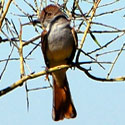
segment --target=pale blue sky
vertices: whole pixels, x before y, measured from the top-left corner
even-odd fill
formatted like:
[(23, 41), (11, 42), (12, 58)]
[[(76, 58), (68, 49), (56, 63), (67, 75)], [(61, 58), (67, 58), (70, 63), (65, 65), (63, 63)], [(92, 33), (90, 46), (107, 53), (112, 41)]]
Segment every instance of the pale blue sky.
[[(90, 79), (82, 72), (77, 69), (73, 70), (69, 69), (67, 73), (71, 92), (74, 104), (76, 108), (77, 112), (77, 118), (68, 120), (66, 119), (62, 121), (58, 122), (54, 122), (51, 117), (52, 107), (52, 90), (50, 89), (40, 90), (32, 92), (29, 92), (29, 96), (30, 106), (29, 112), (27, 112), (26, 101), (26, 94), (24, 86), (18, 88), (6, 95), (0, 98), (0, 125), (125, 125), (125, 82), (108, 83), (104, 82), (98, 82)], [(20, 78), (19, 61), (10, 61), (8, 65), (7, 69), (2, 78), (0, 82), (0, 89), (4, 88), (16, 81)], [(125, 29), (125, 18), (122, 17), (125, 13), (124, 10), (115, 14), (111, 14), (99, 17), (94, 19), (95, 22), (100, 22), (114, 26), (120, 29)], [(32, 72), (36, 72), (44, 70), (44, 64), (42, 56), (40, 46), (30, 57), (35, 59), (27, 61), (27, 63), (31, 69)], [(124, 59), (125, 52), (123, 52), (115, 66), (115, 68), (112, 73), (112, 77), (124, 75), (125, 77), (125, 57)], [(45, 75), (36, 79), (28, 81), (28, 88), (35, 88), (43, 86), (48, 85), (48, 81), (45, 81)], [(114, 34), (108, 35), (104, 34), (95, 34), (96, 37), (101, 45), (103, 45), (115, 37), (120, 34)], [(7, 58), (9, 52), (11, 51), (9, 43), (0, 43), (0, 60), (6, 58)], [(97, 12), (97, 14), (120, 8), (125, 7), (124, 0), (122, 0), (118, 3), (108, 7), (100, 8)], [(32, 26), (23, 28), (23, 39), (27, 40), (32, 38), (37, 35)], [(98, 65), (92, 65), (92, 74), (100, 76), (105, 77), (109, 66), (104, 65), (106, 70), (101, 69)], [(86, 53), (93, 50), (98, 47), (88, 35), (83, 48)], [(118, 40), (110, 47), (100, 52), (100, 53), (106, 51), (116, 49), (120, 49), (125, 41), (125, 36)], [(112, 60), (116, 57), (117, 53), (115, 53), (110, 55), (106, 55), (100, 58), (100, 61), (107, 61)], [(19, 31), (19, 17), (14, 17), (10, 14), (7, 14), (8, 19), (12, 19), (17, 26)], [(83, 8), (83, 12), (87, 12), (91, 6), (86, 4), (86, 7), (83, 3), (79, 5)], [(31, 50), (33, 46), (31, 45), (24, 48), (24, 56)], [(18, 2), (21, 7), (27, 9), (26, 12), (33, 12), (29, 8), (24, 6), (19, 0)], [(17, 14), (19, 13), (16, 8), (12, 5), (9, 12), (14, 12)], [(91, 27), (95, 30), (107, 30), (102, 27), (97, 26), (95, 27)], [(12, 57), (18, 57), (17, 49), (14, 49), (14, 54), (13, 52)], [(81, 61), (89, 61), (91, 60), (82, 55)], [(2, 70), (5, 63), (0, 63), (0, 74)], [(24, 23), (28, 21), (24, 19), (26, 18), (21, 18), (21, 22)], [(81, 40), (82, 35), (80, 35), (78, 40)], [(83, 66), (87, 68), (90, 66)], [(110, 0), (106, 2), (112, 2)], [(43, 30), (38, 30), (41, 32)], [(40, 42), (38, 40), (36, 43)]]

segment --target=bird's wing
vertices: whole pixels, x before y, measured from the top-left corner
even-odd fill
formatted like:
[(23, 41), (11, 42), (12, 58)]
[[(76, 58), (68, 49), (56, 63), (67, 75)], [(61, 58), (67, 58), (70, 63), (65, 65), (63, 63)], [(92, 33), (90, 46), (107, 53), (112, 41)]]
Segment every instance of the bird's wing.
[(46, 51), (47, 53), (48, 42), (47, 37), (48, 33), (47, 30), (44, 30), (41, 35), (41, 47), (43, 54), (45, 62), (47, 67), (49, 68), (49, 62), (47, 58)]

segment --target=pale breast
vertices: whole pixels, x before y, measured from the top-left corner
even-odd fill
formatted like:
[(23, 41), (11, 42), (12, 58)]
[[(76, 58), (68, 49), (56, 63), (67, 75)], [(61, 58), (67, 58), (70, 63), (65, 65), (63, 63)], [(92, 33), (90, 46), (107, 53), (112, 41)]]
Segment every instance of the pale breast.
[(65, 59), (70, 57), (73, 49), (74, 44), (74, 40), (72, 35), (70, 26), (65, 24), (60, 24), (56, 23), (58, 24), (55, 23), (53, 27), (51, 29), (48, 36), (48, 46), (47, 57), (50, 61), (54, 61), (57, 62), (57, 65), (59, 61), (59, 64), (61, 60), (63, 63)]

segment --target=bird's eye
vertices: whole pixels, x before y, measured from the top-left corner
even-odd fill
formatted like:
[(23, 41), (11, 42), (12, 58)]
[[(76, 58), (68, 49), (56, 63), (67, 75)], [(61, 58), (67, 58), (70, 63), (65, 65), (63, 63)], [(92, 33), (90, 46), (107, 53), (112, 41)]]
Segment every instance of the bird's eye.
[(53, 13), (48, 13), (48, 16), (51, 16), (52, 14)]

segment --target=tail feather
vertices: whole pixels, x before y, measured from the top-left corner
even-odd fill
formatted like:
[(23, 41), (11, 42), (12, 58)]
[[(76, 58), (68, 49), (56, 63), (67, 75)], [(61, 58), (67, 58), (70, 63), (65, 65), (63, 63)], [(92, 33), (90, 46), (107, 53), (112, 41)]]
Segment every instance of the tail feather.
[(56, 83), (58, 82), (53, 78), (53, 83), (54, 81), (53, 86), (53, 112), (52, 114), (53, 120), (57, 121), (59, 120), (63, 120), (65, 118), (72, 118), (76, 117), (76, 111), (72, 101), (70, 92), (67, 79), (65, 75), (64, 85), (63, 87), (57, 86), (60, 85)]

